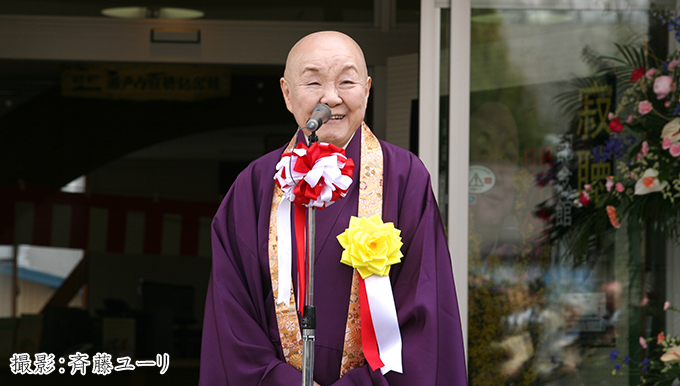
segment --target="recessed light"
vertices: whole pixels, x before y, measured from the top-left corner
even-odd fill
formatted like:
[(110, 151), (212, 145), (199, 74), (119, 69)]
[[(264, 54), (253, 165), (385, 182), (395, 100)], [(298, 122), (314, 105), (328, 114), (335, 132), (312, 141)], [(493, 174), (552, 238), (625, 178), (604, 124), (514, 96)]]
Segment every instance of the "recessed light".
[(117, 18), (133, 18), (142, 19), (146, 18), (163, 19), (196, 19), (204, 16), (204, 12), (197, 10), (180, 8), (164, 7), (151, 7), (139, 6), (137, 7), (116, 7), (103, 9), (101, 13), (105, 16)]

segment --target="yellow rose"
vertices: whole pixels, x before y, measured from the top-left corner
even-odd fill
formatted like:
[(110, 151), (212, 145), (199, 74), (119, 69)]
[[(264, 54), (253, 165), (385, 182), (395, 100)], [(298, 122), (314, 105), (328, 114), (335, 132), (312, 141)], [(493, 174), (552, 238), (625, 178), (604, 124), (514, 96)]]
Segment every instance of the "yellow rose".
[(355, 267), (363, 279), (373, 274), (384, 276), (389, 274), (390, 266), (400, 262), (403, 255), (400, 250), (402, 244), (400, 234), (400, 230), (395, 228), (393, 223), (384, 223), (379, 215), (374, 215), (369, 218), (352, 216), (348, 228), (341, 234), (337, 238), (344, 249), (340, 263)]

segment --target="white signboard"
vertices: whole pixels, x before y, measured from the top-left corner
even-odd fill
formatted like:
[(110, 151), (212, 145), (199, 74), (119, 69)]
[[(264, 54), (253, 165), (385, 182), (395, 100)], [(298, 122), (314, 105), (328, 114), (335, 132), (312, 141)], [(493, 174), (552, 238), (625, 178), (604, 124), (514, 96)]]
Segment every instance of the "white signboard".
[(493, 171), (486, 167), (478, 165), (471, 165), (469, 171), (469, 194), (477, 194), (486, 192), (494, 186), (496, 182), (496, 177)]

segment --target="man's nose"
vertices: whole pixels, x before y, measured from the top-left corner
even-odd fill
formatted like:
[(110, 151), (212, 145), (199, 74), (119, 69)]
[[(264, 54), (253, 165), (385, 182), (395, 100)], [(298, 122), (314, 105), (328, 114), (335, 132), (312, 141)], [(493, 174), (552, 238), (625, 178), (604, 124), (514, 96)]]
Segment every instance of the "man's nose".
[(320, 103), (325, 103), (331, 107), (336, 106), (342, 103), (342, 99), (340, 98), (338, 90), (335, 85), (328, 85), (324, 87), (323, 94), (320, 100)]

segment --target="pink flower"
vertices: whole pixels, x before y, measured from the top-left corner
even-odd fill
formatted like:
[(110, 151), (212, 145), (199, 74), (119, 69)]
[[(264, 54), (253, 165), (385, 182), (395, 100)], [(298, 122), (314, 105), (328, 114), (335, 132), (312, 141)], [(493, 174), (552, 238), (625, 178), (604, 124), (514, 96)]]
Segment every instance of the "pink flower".
[(672, 157), (676, 157), (680, 156), (680, 144), (676, 143), (673, 143), (670, 147), (669, 152)]
[(640, 346), (644, 349), (647, 349), (647, 344), (646, 340), (642, 337), (639, 338), (639, 342)]
[(649, 150), (649, 146), (647, 142), (648, 141), (643, 141), (642, 145), (641, 146), (641, 151), (643, 155), (644, 155), (648, 154)]
[(678, 59), (674, 60), (673, 60), (668, 63), (668, 70), (673, 70), (679, 63), (680, 65), (680, 60), (676, 60)]
[(612, 120), (614, 118), (614, 114), (613, 112), (609, 112), (607, 116), (608, 121), (609, 120)]
[(591, 186), (590, 184), (586, 184), (585, 183), (584, 188), (586, 191), (590, 191), (591, 190)]
[(643, 158), (643, 154), (640, 152), (639, 151), (636, 155), (636, 159), (637, 161), (641, 161)]
[(640, 113), (640, 114), (644, 115), (652, 111), (653, 107), (651, 103), (652, 102), (646, 101), (648, 100), (644, 100), (640, 102), (639, 101), (638, 110)]
[(649, 301), (649, 298), (646, 296), (644, 296), (640, 304), (640, 306), (644, 306), (643, 307), (647, 305)]
[(634, 121), (634, 117), (635, 119), (634, 115), (630, 114), (626, 120), (627, 125), (628, 124), (632, 124)]
[(671, 147), (672, 141), (669, 137), (667, 137), (663, 139), (662, 144), (662, 148), (665, 150), (669, 149)]
[(623, 192), (624, 188), (623, 184), (621, 182), (617, 182), (615, 186), (616, 191), (620, 193), (621, 192)]
[(664, 99), (669, 93), (675, 89), (675, 85), (673, 82), (673, 78), (667, 75), (661, 75), (655, 79), (653, 86), (653, 90), (656, 95), (658, 100)]
[(664, 308), (663, 306), (664, 311), (667, 311), (669, 309), (671, 305), (669, 301), (666, 301), (664, 304)]
[(656, 69), (654, 68), (650, 68), (652, 69), (647, 70), (645, 74), (645, 77), (648, 79), (652, 79), (652, 78), (656, 72)]
[(606, 187), (607, 192), (610, 192), (614, 184), (613, 179), (611, 176), (609, 177), (608, 177), (605, 184), (605, 189)]
[(666, 101), (664, 104), (664, 107), (668, 108), (669, 106), (670, 108), (671, 103), (670, 101)]

